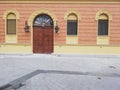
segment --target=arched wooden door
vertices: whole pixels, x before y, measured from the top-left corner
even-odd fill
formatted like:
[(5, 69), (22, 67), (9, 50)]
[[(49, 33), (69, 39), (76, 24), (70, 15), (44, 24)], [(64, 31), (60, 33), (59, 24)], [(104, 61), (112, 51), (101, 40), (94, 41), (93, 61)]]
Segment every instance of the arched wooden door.
[(33, 23), (33, 53), (52, 53), (53, 51), (53, 21), (50, 16), (49, 16), (45, 14), (40, 14), (42, 15), (38, 15), (35, 19)]

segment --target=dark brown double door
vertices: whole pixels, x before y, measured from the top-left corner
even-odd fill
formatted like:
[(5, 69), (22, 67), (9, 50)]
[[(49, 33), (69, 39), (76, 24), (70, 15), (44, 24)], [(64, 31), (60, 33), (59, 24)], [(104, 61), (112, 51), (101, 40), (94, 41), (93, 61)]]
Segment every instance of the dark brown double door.
[(52, 53), (53, 51), (53, 27), (52, 26), (50, 27), (44, 27), (34, 26), (33, 29), (33, 53)]

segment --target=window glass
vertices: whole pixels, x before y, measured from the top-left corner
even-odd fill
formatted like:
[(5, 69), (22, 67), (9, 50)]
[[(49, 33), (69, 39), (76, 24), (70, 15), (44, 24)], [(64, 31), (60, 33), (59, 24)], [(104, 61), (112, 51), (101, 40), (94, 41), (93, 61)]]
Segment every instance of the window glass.
[(42, 15), (37, 16), (34, 21), (34, 26), (39, 26), (46, 27), (44, 26), (48, 27), (53, 26), (53, 21), (51, 17), (45, 14), (40, 14)]
[(10, 19), (8, 19), (7, 22), (7, 34), (16, 34), (16, 20)]
[(75, 20), (68, 20), (67, 23), (67, 35), (77, 35), (77, 21)]
[(68, 15), (67, 20), (67, 35), (77, 35), (77, 29), (78, 25), (77, 27), (78, 19), (76, 15), (77, 14), (72, 13)]
[(108, 20), (98, 20), (98, 35), (108, 35)]
[(7, 20), (7, 34), (16, 34), (16, 19), (15, 14), (11, 13), (9, 15), (8, 13)]

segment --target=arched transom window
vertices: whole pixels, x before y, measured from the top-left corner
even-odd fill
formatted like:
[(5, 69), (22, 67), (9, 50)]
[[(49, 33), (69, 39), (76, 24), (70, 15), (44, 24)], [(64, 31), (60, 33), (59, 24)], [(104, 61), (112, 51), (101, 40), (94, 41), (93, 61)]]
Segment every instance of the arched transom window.
[(40, 14), (42, 15), (38, 15), (35, 19), (33, 25), (34, 26), (35, 26), (48, 27), (53, 26), (53, 21), (51, 17), (45, 14)]

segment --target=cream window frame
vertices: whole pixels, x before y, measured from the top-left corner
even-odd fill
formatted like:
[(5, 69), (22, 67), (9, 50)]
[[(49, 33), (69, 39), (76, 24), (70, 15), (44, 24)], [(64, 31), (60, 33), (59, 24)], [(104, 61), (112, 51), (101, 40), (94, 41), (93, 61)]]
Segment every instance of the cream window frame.
[[(97, 42), (96, 43), (97, 43), (97, 45), (109, 45), (110, 44), (110, 20), (112, 20), (112, 16), (111, 13), (105, 9), (103, 9), (97, 12), (95, 18), (97, 20)], [(98, 35), (98, 21), (100, 19), (106, 20), (107, 19), (108, 20), (108, 35)], [(105, 16), (105, 15), (107, 15)], [(107, 17), (106, 17), (107, 16)]]
[[(65, 14), (64, 19), (66, 22), (66, 44), (78, 44), (79, 28), (79, 21), (81, 18), (78, 12), (78, 11), (71, 9), (72, 10), (68, 10)], [(67, 20), (77, 20), (77, 35), (67, 35)]]
[[(5, 43), (9, 43), (14, 44), (12, 43), (17, 43), (17, 21), (20, 17), (18, 12), (14, 9), (10, 9), (12, 10), (8, 10), (3, 14), (3, 18), (5, 21)], [(12, 13), (15, 14), (16, 20), (16, 34), (7, 34), (7, 27), (6, 29), (7, 25), (7, 16)], [(12, 18), (12, 17), (13, 16), (9, 17)]]
[[(67, 44), (78, 44), (78, 20), (76, 15), (72, 13), (72, 14), (71, 14), (68, 16), (67, 23), (68, 24), (69, 19), (71, 21), (72, 20), (73, 21), (73, 20), (77, 22), (77, 34), (74, 35), (69, 35), (66, 33), (67, 34), (66, 41)], [(68, 27), (67, 27), (68, 30)], [(67, 32), (69, 32), (67, 31)], [(68, 26), (68, 25), (67, 25)]]

